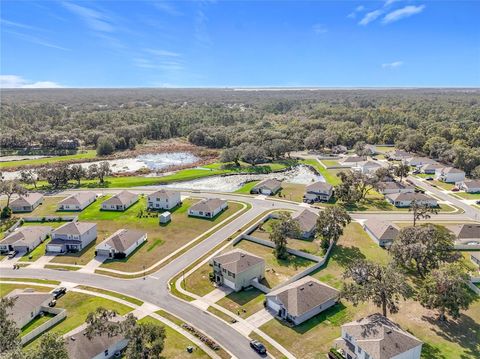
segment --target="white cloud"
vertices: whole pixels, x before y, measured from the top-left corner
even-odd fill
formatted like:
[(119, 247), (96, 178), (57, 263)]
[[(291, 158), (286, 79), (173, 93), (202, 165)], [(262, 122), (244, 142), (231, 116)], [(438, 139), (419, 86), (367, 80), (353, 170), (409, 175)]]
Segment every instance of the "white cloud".
[(382, 10), (375, 10), (370, 12), (369, 12), (360, 20), (359, 25), (364, 25), (364, 26), (375, 20), (384, 13), (383, 12)]
[(165, 1), (158, 1), (154, 3), (154, 6), (159, 10), (173, 16), (179, 16), (183, 14), (179, 11), (179, 10), (169, 3)]
[(0, 88), (59, 88), (64, 87), (56, 82), (48, 81), (44, 81), (32, 82), (27, 80), (20, 76), (14, 75), (0, 75)]
[(328, 30), (325, 25), (321, 24), (316, 24), (312, 26), (313, 31), (317, 34), (323, 34), (328, 32)]
[(107, 15), (99, 11), (69, 2), (64, 2), (63, 6), (73, 13), (80, 17), (86, 24), (90, 28), (93, 30), (103, 32), (114, 32), (115, 30), (111, 20)]
[(386, 24), (394, 22), (404, 18), (410, 17), (410, 16), (421, 13), (425, 8), (425, 5), (416, 6), (412, 5), (409, 5), (404, 7), (400, 9), (395, 10), (389, 13), (383, 18), (382, 23)]
[(0, 22), (2, 25), (14, 27), (31, 30), (39, 30), (38, 28), (28, 25), (21, 23), (11, 21), (4, 19), (0, 19)]
[(162, 61), (158, 62), (143, 58), (135, 58), (134, 60), (134, 64), (136, 67), (148, 69), (158, 69), (166, 71), (179, 71), (184, 69), (184, 67), (182, 63), (175, 61)]
[(396, 61), (389, 63), (385, 63), (381, 65), (382, 68), (387, 69), (392, 69), (397, 68), (403, 65), (404, 64), (403, 61)]
[(356, 18), (357, 14), (357, 13), (361, 12), (365, 10), (365, 7), (362, 5), (360, 5), (356, 7), (351, 13), (346, 16), (349, 18)]
[(384, 4), (385, 7), (387, 7), (397, 2), (402, 1), (400, 0), (386, 0)]
[(180, 54), (175, 52), (159, 49), (146, 49), (144, 50), (154, 55), (160, 56), (163, 57), (179, 57), (182, 55)]

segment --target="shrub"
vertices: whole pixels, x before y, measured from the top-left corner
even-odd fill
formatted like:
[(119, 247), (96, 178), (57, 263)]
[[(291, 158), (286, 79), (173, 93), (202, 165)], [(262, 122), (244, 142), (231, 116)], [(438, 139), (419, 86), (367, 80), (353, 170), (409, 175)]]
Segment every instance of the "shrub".
[(12, 211), (10, 207), (4, 207), (1, 212), (0, 216), (2, 219), (11, 218), (12, 214)]

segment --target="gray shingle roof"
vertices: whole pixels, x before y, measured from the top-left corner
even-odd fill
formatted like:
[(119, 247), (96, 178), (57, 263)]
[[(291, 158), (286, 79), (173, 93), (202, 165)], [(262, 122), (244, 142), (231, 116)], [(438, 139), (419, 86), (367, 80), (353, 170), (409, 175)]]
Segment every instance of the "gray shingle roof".
[(253, 255), (243, 250), (239, 249), (235, 249), (231, 251), (217, 256), (212, 259), (219, 264), (224, 268), (229, 271), (235, 274), (238, 274), (259, 263), (264, 262), (263, 258)]
[(54, 230), (52, 234), (61, 235), (81, 235), (85, 233), (89, 230), (95, 227), (96, 227), (96, 223), (84, 222), (68, 222)]
[(387, 197), (395, 201), (414, 201), (412, 200), (421, 201), (426, 201), (435, 200), (435, 199), (427, 195), (420, 193), (394, 193), (392, 194), (388, 194)]
[(374, 359), (389, 359), (418, 346), (423, 343), (412, 335), (404, 331), (396, 324), (385, 317), (377, 313), (369, 316), (365, 318), (342, 325), (343, 329), (354, 338), (357, 344)]
[(473, 224), (464, 224), (451, 226), (447, 226), (447, 227), (457, 238), (458, 239), (479, 239), (480, 237), (480, 224), (476, 224), (472, 223)]
[(120, 229), (113, 234), (104, 241), (117, 251), (123, 253), (142, 237), (146, 235), (146, 233), (141, 231), (128, 229)]
[(176, 191), (162, 189), (148, 195), (151, 197), (158, 198), (167, 198), (169, 199), (174, 197), (178, 195), (179, 193), (180, 192)]
[(306, 187), (306, 191), (308, 192), (317, 193), (325, 191), (331, 191), (333, 188), (333, 186), (325, 182), (318, 181), (311, 184)]
[(318, 217), (316, 214), (306, 209), (301, 212), (301, 213), (294, 217), (293, 218), (299, 225), (301, 231), (309, 232), (313, 230), (315, 228)]
[(467, 180), (463, 182), (464, 186), (466, 186), (468, 188), (480, 188), (480, 180)]
[(392, 189), (412, 189), (416, 188), (412, 185), (404, 183), (389, 181), (391, 182), (380, 182), (378, 186), (381, 190)]
[(275, 191), (281, 187), (281, 184), (282, 182), (276, 179), (265, 179), (254, 186), (252, 189), (266, 188), (272, 191), (272, 192)]
[(340, 292), (310, 276), (307, 276), (292, 283), (275, 290), (267, 294), (267, 298), (272, 297), (270, 298), (276, 297), (283, 305), (287, 310), (290, 315), (296, 316), (300, 316), (334, 298), (338, 298)]
[(380, 240), (392, 240), (398, 235), (399, 231), (399, 227), (394, 224), (390, 222), (385, 221), (381, 221), (374, 219), (370, 219), (365, 222), (366, 228)]
[(13, 320), (17, 323), (23, 318), (30, 315), (30, 313), (36, 310), (44, 304), (48, 303), (53, 299), (53, 295), (49, 293), (27, 291), (23, 291), (19, 289), (13, 291), (6, 296), (9, 298), (16, 298), (14, 302), (14, 307), (7, 309), (7, 313), (11, 316)]
[(191, 210), (195, 211), (212, 212), (224, 204), (227, 201), (220, 199), (216, 198), (213, 198), (209, 199), (201, 200), (190, 207)]
[(363, 156), (347, 156), (340, 160), (339, 162), (362, 162), (367, 160), (367, 158)]
[(3, 239), (0, 243), (5, 244), (28, 245), (36, 241), (40, 237), (45, 236), (51, 232), (53, 228), (46, 226), (27, 226), (25, 227), (21, 227), (11, 233)]

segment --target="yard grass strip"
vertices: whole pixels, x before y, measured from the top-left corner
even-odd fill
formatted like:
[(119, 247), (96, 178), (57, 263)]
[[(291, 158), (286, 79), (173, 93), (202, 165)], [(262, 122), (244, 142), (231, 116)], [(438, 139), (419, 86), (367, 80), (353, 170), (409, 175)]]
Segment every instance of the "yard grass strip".
[(233, 318), (220, 310), (212, 306), (207, 307), (207, 311), (218, 317), (228, 323), (233, 323), (234, 318)]
[[(84, 151), (71, 155), (64, 155), (47, 157), (35, 159), (30, 159), (15, 161), (10, 161), (0, 162), (0, 168), (16, 168), (28, 166), (32, 166), (43, 165), (60, 162), (76, 160), (88, 159), (92, 159), (96, 157), (96, 150), (88, 150)], [(101, 158), (98, 159), (101, 160)]]
[(78, 267), (65, 265), (51, 265), (47, 264), (43, 266), (45, 267), (43, 268), (49, 269), (63, 271), (76, 271), (82, 268)]
[(29, 278), (16, 278), (0, 277), (0, 281), (6, 281), (25, 282), (29, 282), (33, 283), (46, 284), (57, 285), (61, 283), (60, 281), (50, 280), (41, 279)]
[(144, 302), (138, 299), (122, 294), (118, 292), (111, 291), (98, 288), (84, 285), (79, 285), (74, 288), (76, 288), (86, 290), (107, 295), (118, 298), (136, 305), (140, 306), (144, 304)]

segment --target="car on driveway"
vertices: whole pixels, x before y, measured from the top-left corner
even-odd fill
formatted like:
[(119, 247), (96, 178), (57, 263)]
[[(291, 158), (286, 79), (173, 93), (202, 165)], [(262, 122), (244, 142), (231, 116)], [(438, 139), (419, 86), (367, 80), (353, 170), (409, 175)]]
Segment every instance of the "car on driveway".
[(429, 177), (425, 179), (428, 181), (432, 181), (435, 179), (433, 177)]
[(15, 257), (18, 252), (19, 251), (14, 250), (9, 252), (8, 253), (7, 255), (9, 259), (11, 259)]
[(260, 342), (256, 340), (252, 340), (251, 342), (250, 340), (250, 347), (254, 350), (259, 354), (261, 355), (265, 355), (267, 352), (267, 351), (264, 345)]
[(66, 288), (64, 287), (58, 287), (52, 291), (52, 293), (54, 297), (54, 299), (57, 299), (66, 294)]

